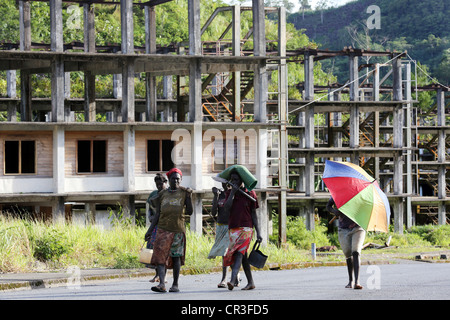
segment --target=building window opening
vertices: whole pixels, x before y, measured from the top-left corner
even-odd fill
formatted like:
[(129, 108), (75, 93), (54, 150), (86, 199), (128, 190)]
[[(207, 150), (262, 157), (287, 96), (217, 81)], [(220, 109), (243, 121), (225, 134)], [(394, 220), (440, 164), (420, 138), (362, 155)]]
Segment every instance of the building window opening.
[(147, 172), (163, 171), (167, 171), (173, 168), (174, 164), (172, 160), (172, 151), (174, 147), (174, 141), (170, 140), (159, 140), (147, 140)]
[(106, 173), (107, 163), (106, 165), (107, 144), (105, 140), (79, 140), (77, 147), (77, 173)]
[(4, 151), (5, 157), (4, 170), (5, 174), (36, 174), (36, 141), (5, 141), (5, 147)]

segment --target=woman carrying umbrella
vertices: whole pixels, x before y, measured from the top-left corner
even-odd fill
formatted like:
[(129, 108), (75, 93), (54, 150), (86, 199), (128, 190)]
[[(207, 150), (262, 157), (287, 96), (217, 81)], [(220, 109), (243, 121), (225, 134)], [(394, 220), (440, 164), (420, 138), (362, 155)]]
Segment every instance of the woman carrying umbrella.
[(364, 242), (366, 231), (340, 211), (334, 207), (335, 203), (331, 196), (326, 208), (329, 212), (337, 216), (339, 220), (338, 235), (339, 241), (344, 254), (345, 255), (349, 278), (349, 282), (345, 288), (353, 288), (353, 272), (354, 274), (354, 289), (363, 289), (359, 282), (360, 257), (362, 246)]
[(325, 163), (325, 169), (322, 179), (331, 193), (331, 197), (327, 206), (327, 210), (339, 217), (339, 225), (338, 234), (340, 243), (345, 255), (347, 262), (350, 283), (346, 287), (351, 288), (353, 283), (353, 272), (355, 276), (354, 283), (354, 289), (363, 289), (359, 282), (360, 254), (365, 237), (366, 231), (373, 231), (388, 232), (390, 212), (389, 203), (386, 196), (379, 186), (376, 180), (360, 167), (355, 164), (347, 162), (340, 162), (327, 160)]
[(193, 211), (190, 189), (179, 186), (182, 178), (182, 173), (178, 168), (173, 168), (167, 174), (169, 181), (169, 188), (159, 192), (156, 201), (158, 204), (156, 207), (156, 213), (151, 225), (145, 236), (146, 241), (150, 239), (153, 229), (158, 225), (151, 265), (156, 265), (160, 280), (159, 285), (151, 288), (152, 291), (159, 292), (166, 292), (165, 283), (166, 268), (173, 269), (173, 283), (170, 292), (178, 292), (178, 280), (181, 266), (184, 265), (186, 243), (184, 214), (191, 215)]

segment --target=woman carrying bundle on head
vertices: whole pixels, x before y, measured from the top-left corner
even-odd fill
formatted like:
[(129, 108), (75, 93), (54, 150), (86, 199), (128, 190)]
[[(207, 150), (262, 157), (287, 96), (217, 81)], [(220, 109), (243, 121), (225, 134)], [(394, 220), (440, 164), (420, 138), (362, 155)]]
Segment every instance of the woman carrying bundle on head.
[[(237, 275), (242, 264), (248, 283), (242, 290), (250, 290), (255, 288), (248, 259), (247, 251), (251, 241), (253, 233), (253, 228), (255, 228), (257, 236), (257, 241), (261, 243), (262, 239), (259, 224), (257, 217), (256, 210), (258, 207), (258, 203), (256, 200), (256, 193), (253, 191), (248, 191), (244, 186), (243, 180), (238, 171), (232, 171), (230, 175), (230, 183), (233, 189), (226, 191), (226, 198), (224, 206), (225, 213), (229, 216), (228, 229), (229, 227), (229, 238), (230, 242), (224, 260), (224, 266), (231, 266), (232, 270), (231, 280), (227, 284), (229, 290), (233, 290), (237, 281)], [(252, 197), (255, 201), (250, 200), (248, 196)], [(242, 194), (245, 192), (247, 195)]]

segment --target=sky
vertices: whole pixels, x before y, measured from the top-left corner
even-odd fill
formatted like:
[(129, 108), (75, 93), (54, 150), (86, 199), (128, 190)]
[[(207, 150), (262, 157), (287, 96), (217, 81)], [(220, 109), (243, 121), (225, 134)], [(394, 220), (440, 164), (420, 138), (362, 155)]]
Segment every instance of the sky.
[[(347, 3), (355, 0), (329, 0), (329, 2), (331, 2), (333, 6), (334, 7), (338, 7), (342, 6)], [(318, 1), (319, 3), (319, 0), (309, 0), (309, 3), (313, 9), (315, 9), (317, 4)], [(300, 1), (292, 1), (292, 3), (298, 2), (297, 3)], [(298, 8), (298, 5), (294, 6), (297, 8)]]
[[(356, 0), (328, 0), (330, 4), (334, 7), (342, 6), (343, 5), (347, 3)], [(290, 1), (294, 6), (294, 10), (293, 8), (292, 12), (297, 12), (299, 9), (299, 1), (297, 0), (290, 0)], [(313, 9), (315, 9), (319, 0), (309, 0), (309, 4), (311, 5)], [(249, 0), (240, 5), (251, 5), (251, 0)], [(225, 0), (223, 1), (232, 3), (233, 1), (234, 0), (228, 0), (230, 1)], [(234, 2), (238, 2), (239, 1), (234, 1)]]
[[(336, 7), (341, 6), (349, 2), (353, 1), (355, 0), (329, 0), (333, 7)], [(319, 0), (309, 0), (309, 4), (311, 5), (313, 9), (315, 9)], [(293, 0), (291, 0), (291, 3), (293, 3), (295, 7), (295, 10), (292, 11), (295, 11), (293, 12), (298, 11), (299, 5), (299, 1)]]

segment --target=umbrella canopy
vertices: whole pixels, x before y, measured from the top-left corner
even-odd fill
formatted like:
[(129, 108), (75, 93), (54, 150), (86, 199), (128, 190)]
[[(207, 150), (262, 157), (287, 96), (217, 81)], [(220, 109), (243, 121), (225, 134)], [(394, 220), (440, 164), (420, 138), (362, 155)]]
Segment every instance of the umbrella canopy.
[(379, 186), (376, 180), (360, 167), (352, 163), (331, 161), (327, 160), (325, 164), (325, 168), (323, 176), (323, 180), (330, 192), (335, 202), (336, 206), (340, 211), (367, 231), (377, 231), (388, 232), (388, 228), (390, 215), (390, 209), (388, 200), (386, 196)]

